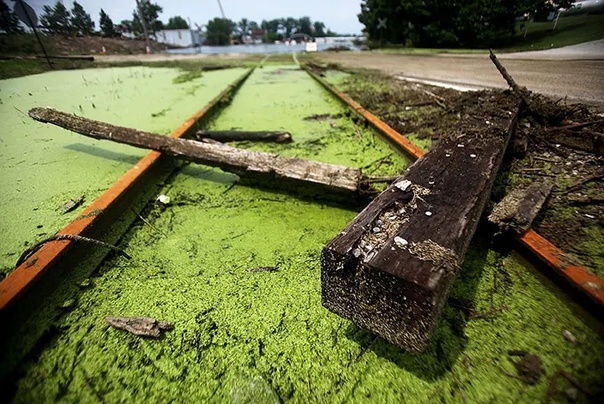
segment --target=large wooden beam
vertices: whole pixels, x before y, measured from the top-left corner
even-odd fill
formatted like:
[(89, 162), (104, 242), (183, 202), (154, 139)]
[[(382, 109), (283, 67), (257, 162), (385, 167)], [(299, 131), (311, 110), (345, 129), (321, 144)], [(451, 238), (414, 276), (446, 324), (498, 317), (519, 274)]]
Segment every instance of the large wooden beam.
[(403, 348), (418, 352), (425, 349), (446, 299), (449, 288), (457, 273), (491, 192), (492, 186), (514, 128), (518, 111), (518, 103), (508, 97), (503, 99), (484, 100), (485, 121), (479, 121), (482, 128), (476, 129), (475, 117), (465, 117), (472, 124), (444, 139), (420, 159), (401, 177), (371, 203), (333, 240), (323, 249), (321, 258), (322, 276), (322, 302), (325, 307)]
[(113, 125), (88, 119), (48, 108), (33, 108), (28, 112), (32, 118), (41, 122), (50, 123), (83, 135), (97, 139), (105, 139), (141, 148), (155, 150), (182, 159), (219, 168), (237, 174), (243, 179), (261, 184), (266, 187), (284, 189), (333, 200), (345, 200), (349, 202), (362, 199), (373, 192), (365, 181), (365, 177), (360, 170), (342, 166), (294, 158), (284, 158), (277, 154), (245, 150), (220, 144), (212, 144), (160, 135)]

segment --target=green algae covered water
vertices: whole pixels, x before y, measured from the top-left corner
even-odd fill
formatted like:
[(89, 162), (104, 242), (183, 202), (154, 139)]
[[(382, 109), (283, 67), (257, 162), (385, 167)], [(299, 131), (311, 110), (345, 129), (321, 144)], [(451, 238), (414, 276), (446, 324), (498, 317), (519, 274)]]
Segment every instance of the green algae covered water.
[[(181, 402), (200, 401), (245, 403), (312, 402), (538, 402), (544, 399), (550, 378), (558, 369), (570, 373), (590, 390), (596, 391), (604, 363), (604, 349), (599, 326), (579, 315), (582, 311), (570, 303), (532, 267), (513, 252), (490, 249), (489, 240), (475, 237), (429, 349), (422, 355), (409, 354), (322, 308), (320, 298), (320, 249), (358, 213), (354, 210), (240, 185), (236, 176), (200, 166), (186, 165), (166, 182), (161, 192), (172, 199), (167, 206), (151, 200), (138, 221), (123, 238), (120, 246), (134, 258), (130, 262), (118, 257), (106, 261), (91, 280), (92, 286), (78, 294), (76, 306), (56, 321), (56, 326), (63, 331), (23, 367), (14, 402), (58, 401), (63, 402)], [(296, 142), (288, 145), (239, 145), (362, 168), (373, 175), (386, 176), (399, 173), (409, 164), (373, 134), (341, 115), (346, 111), (303, 72), (291, 66), (272, 66), (256, 70), (226, 109), (209, 127), (213, 129), (269, 129), (290, 131)], [(104, 319), (107, 315), (152, 317), (173, 322), (175, 328), (158, 340), (143, 339), (108, 327)], [(540, 356), (545, 372), (534, 387), (508, 375), (516, 375), (510, 350), (522, 350)], [(570, 385), (562, 380), (555, 394), (562, 398)], [(328, 114), (330, 118), (319, 120), (308, 117)], [(578, 340), (573, 343), (563, 336), (570, 333)]]
[(94, 200), (144, 155), (146, 151), (108, 142), (101, 142), (74, 134), (56, 127), (35, 122), (26, 114), (31, 107), (47, 106), (89, 118), (163, 134), (170, 133), (242, 74), (244, 69), (234, 69), (210, 72), (180, 84), (181, 70), (138, 67), (61, 71), (0, 81), (0, 187), (2, 194), (0, 201), (0, 276), (4, 276), (14, 268), (15, 262), (23, 250), (37, 241), (54, 234), (77, 216), (83, 207), (65, 215), (60, 208), (71, 199), (84, 196), (84, 206)]

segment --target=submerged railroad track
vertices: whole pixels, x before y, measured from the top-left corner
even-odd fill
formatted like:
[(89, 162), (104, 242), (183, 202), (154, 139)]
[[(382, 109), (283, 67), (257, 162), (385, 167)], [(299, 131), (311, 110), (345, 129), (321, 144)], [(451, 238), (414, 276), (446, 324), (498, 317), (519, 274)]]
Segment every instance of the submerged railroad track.
[[(0, 282), (0, 314), (13, 331), (2, 338), (4, 346), (2, 376), (12, 375), (17, 398), (84, 398), (88, 393), (116, 399), (115, 390), (135, 389), (147, 399), (196, 397), (215, 400), (262, 397), (266, 400), (382, 399), (407, 397), (411, 401), (430, 399), (444, 393), (477, 401), (501, 397), (540, 398), (549, 387), (545, 377), (535, 389), (504, 375), (513, 371), (514, 361), (498, 362), (508, 351), (523, 350), (541, 356), (550, 374), (562, 367), (574, 369), (591, 386), (598, 377), (592, 370), (603, 363), (601, 354), (591, 355), (602, 343), (598, 325), (581, 315), (568, 295), (562, 294), (517, 253), (494, 250), (482, 236), (475, 237), (430, 347), (421, 357), (412, 357), (320, 308), (319, 250), (357, 214), (355, 209), (240, 185), (236, 176), (218, 170), (178, 164), (157, 152), (151, 152), (57, 234), (73, 234), (115, 242), (133, 257), (131, 263), (100, 249), (64, 239), (46, 244)], [(172, 133), (171, 137), (189, 137), (198, 129), (288, 130), (295, 140), (291, 145), (243, 145), (255, 149), (354, 167), (385, 177), (396, 175), (424, 152), (322, 78), (293, 66), (267, 66), (249, 70)], [(518, 239), (529, 252), (590, 300), (587, 308), (601, 310), (604, 299), (603, 281), (580, 266), (563, 262), (563, 252), (531, 230)], [(106, 315), (146, 315), (172, 321), (176, 330), (157, 343), (136, 340), (103, 326)], [(40, 379), (41, 370), (71, 360), (71, 372), (60, 371)], [(156, 385), (181, 383), (203, 385), (166, 393)], [(357, 126), (348, 116), (348, 108), (368, 122), (370, 129)], [(37, 358), (28, 356), (41, 339), (48, 341)], [(155, 201), (159, 193), (171, 197), (168, 205)], [(25, 362), (25, 373), (15, 378), (16, 367)], [(59, 394), (49, 384), (65, 385)], [(132, 363), (145, 363), (142, 367), (128, 368)], [(94, 287), (81, 286), (90, 278)], [(76, 296), (73, 303), (56, 305)], [(119, 370), (110, 370), (117, 361)]]

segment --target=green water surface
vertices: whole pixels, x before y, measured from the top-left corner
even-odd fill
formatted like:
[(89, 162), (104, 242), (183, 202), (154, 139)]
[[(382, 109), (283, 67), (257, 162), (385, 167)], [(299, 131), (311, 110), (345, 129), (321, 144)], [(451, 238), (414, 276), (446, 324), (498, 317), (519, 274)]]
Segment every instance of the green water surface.
[[(0, 188), (3, 194), (0, 203), (0, 278), (14, 269), (15, 262), (23, 250), (36, 242), (57, 232), (103, 192), (144, 155), (147, 151), (113, 143), (86, 138), (59, 128), (33, 121), (26, 113), (33, 107), (49, 107), (114, 124), (165, 134), (172, 131), (244, 73), (243, 68), (208, 72), (197, 78), (181, 83), (175, 83), (182, 74), (181, 70), (138, 67), (59, 71), (0, 81)], [(61, 208), (69, 199), (85, 196), (85, 203), (71, 213), (63, 214)]]
[[(106, 261), (92, 279), (92, 286), (74, 297), (78, 304), (56, 322), (61, 333), (23, 367), (14, 402), (283, 402), (398, 402), (421, 403), (446, 402), (539, 402), (544, 399), (550, 378), (559, 368), (567, 371), (593, 392), (597, 388), (604, 363), (604, 345), (599, 327), (590, 321), (535, 269), (511, 250), (493, 250), (487, 237), (477, 235), (451, 292), (451, 297), (428, 350), (420, 355), (406, 353), (321, 307), (319, 251), (357, 214), (356, 210), (240, 185), (236, 176), (200, 166), (188, 165), (169, 179), (161, 192), (171, 198), (169, 206), (150, 201), (139, 220), (123, 238), (120, 246), (134, 258), (130, 261), (117, 257)], [(296, 141), (289, 145), (246, 146), (357, 167), (381, 176), (397, 174), (408, 165), (373, 134), (344, 117), (317, 121), (303, 120), (312, 114), (344, 114), (345, 110), (303, 72), (287, 65), (257, 69), (224, 112), (210, 126), (215, 129), (283, 129), (291, 131)], [(173, 322), (175, 328), (158, 340), (143, 339), (105, 325), (106, 315), (148, 316)], [(546, 372), (534, 387), (510, 376), (517, 373), (507, 351), (524, 350), (541, 357)], [(560, 380), (556, 397), (563, 398), (569, 383)], [(578, 341), (573, 344), (562, 335), (568, 330)], [(275, 271), (259, 271), (258, 267), (275, 267)]]

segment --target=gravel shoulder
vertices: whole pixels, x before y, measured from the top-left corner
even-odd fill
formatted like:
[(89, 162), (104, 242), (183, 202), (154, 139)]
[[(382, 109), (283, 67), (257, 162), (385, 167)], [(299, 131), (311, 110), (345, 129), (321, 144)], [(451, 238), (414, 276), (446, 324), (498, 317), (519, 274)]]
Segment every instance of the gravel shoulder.
[[(316, 58), (324, 63), (336, 63), (345, 68), (373, 69), (396, 77), (431, 80), (442, 85), (450, 84), (467, 85), (479, 88), (506, 88), (507, 85), (487, 55), (433, 55), (423, 56), (413, 55), (345, 52), (343, 53), (321, 53)], [(589, 103), (604, 104), (604, 60), (538, 60), (516, 59), (512, 54), (502, 55), (506, 68), (519, 84), (528, 88), (532, 91), (553, 97), (564, 97)]]

